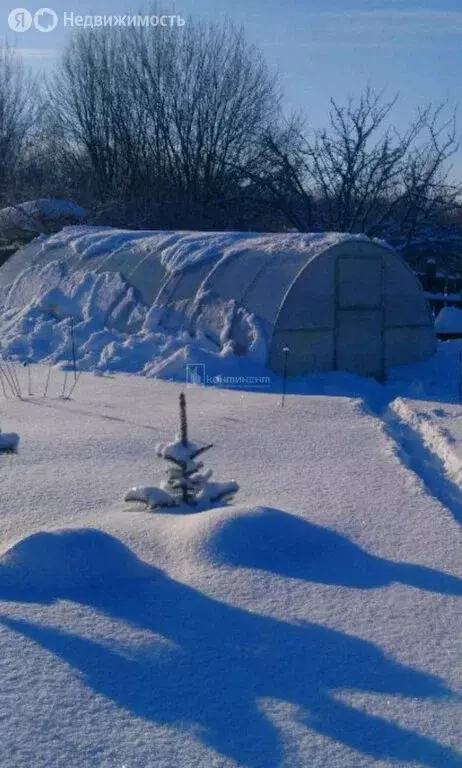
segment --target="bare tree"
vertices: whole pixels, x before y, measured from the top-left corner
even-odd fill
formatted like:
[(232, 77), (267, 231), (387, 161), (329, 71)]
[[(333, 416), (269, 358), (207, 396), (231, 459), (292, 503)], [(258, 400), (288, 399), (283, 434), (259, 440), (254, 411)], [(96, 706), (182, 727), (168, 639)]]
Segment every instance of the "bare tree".
[(154, 37), (141, 28), (135, 39), (136, 55), (129, 58), (135, 66), (138, 85), (151, 121), (156, 144), (155, 153), (160, 162), (167, 163), (168, 174), (174, 180), (176, 193), (190, 221), (207, 218), (207, 210), (214, 207), (217, 199), (223, 201), (238, 192), (246, 170), (256, 162), (259, 152), (258, 146), (262, 136), (277, 119), (280, 101), (276, 83), (258, 51), (247, 44), (242, 31), (227, 24), (221, 27), (189, 21), (182, 34), (173, 38), (169, 31)]
[(26, 70), (14, 49), (5, 43), (0, 49), (0, 204), (5, 204), (16, 198), (17, 188), (17, 170), (27, 146), (27, 141), (32, 130), (36, 126), (39, 114), (39, 91), (33, 77)]
[(328, 128), (308, 133), (302, 125), (291, 127), (290, 141), (269, 135), (266, 141), (277, 172), (283, 177), (286, 190), (285, 205), (291, 201), (289, 219), (298, 228), (333, 229), (341, 231), (361, 231), (373, 236), (406, 237), (411, 239), (423, 224), (435, 221), (457, 204), (460, 188), (448, 181), (448, 162), (457, 149), (455, 113), (446, 118), (446, 105), (421, 110), (410, 126), (402, 134), (388, 122), (398, 97), (388, 101), (368, 88), (357, 103), (350, 99), (345, 107), (331, 100)]
[(140, 225), (213, 227), (222, 223), (228, 203), (241, 194), (241, 185), (247, 176), (247, 169), (258, 159), (260, 139), (277, 118), (280, 98), (275, 81), (257, 50), (246, 43), (242, 31), (229, 26), (208, 25), (189, 20), (183, 29), (158, 28), (154, 31), (143, 28), (86, 30), (73, 38), (66, 51), (60, 68), (51, 85), (51, 102), (55, 104), (61, 129), (76, 167), (83, 162), (91, 167), (94, 196), (106, 212), (114, 203), (120, 210), (125, 206)]

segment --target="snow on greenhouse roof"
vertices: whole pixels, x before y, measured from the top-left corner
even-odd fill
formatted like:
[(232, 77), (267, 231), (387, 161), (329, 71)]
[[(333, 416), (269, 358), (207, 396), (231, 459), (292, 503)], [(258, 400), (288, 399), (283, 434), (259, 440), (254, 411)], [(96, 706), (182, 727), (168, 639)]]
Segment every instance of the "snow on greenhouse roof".
[(341, 242), (356, 240), (368, 240), (367, 236), (344, 233), (273, 233), (269, 234), (225, 232), (196, 232), (134, 231), (114, 229), (109, 227), (99, 227), (80, 226), (64, 228), (61, 232), (51, 236), (41, 244), (41, 251), (68, 247), (81, 263), (98, 256), (109, 255), (121, 250), (129, 251), (133, 254), (157, 253), (165, 270), (172, 274), (205, 261), (216, 260), (226, 254), (251, 249), (271, 254), (278, 252), (299, 252), (309, 257)]
[[(150, 306), (155, 302), (160, 306), (191, 299), (209, 289), (226, 300), (245, 300), (246, 305), (265, 321), (271, 322), (284, 293), (300, 270), (320, 253), (333, 246), (350, 241), (369, 241), (365, 236), (340, 233), (262, 233), (133, 231), (103, 227), (75, 226), (64, 228), (60, 233), (40, 237), (19, 251), (0, 268), (0, 284), (4, 297), (6, 290), (27, 270), (41, 268), (53, 262), (58, 263), (69, 272), (82, 271), (95, 273), (118, 272), (138, 290), (143, 301)], [(282, 253), (285, 259), (277, 258)]]

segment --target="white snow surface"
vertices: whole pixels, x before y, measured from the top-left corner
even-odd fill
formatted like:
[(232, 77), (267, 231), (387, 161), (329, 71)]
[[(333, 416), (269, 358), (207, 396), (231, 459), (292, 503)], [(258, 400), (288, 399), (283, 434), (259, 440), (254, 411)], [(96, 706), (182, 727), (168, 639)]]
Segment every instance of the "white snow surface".
[(98, 256), (112, 254), (116, 251), (128, 249), (132, 252), (134, 263), (140, 255), (158, 253), (160, 261), (167, 272), (176, 273), (219, 256), (225, 258), (232, 254), (249, 248), (268, 253), (302, 251), (308, 254), (317, 252), (342, 242), (353, 240), (369, 240), (365, 235), (333, 232), (321, 233), (266, 233), (134, 231), (106, 227), (70, 226), (41, 242), (40, 252), (68, 248), (83, 262)]
[(462, 308), (447, 306), (442, 309), (435, 320), (436, 333), (447, 334), (462, 334)]
[[(157, 327), (157, 318), (155, 310), (150, 311), (138, 301), (134, 290), (119, 273), (67, 272), (65, 267), (54, 261), (43, 267), (31, 267), (20, 274), (7, 293), (0, 315), (0, 349), (4, 356), (12, 356), (32, 362), (66, 363), (72, 359), (72, 332), (74, 336), (76, 356), (79, 369), (100, 372), (112, 371), (145, 372), (149, 375), (155, 375), (158, 367), (166, 365), (173, 354), (183, 349), (183, 356), (195, 360), (194, 349), (211, 348), (218, 355), (219, 349), (200, 337), (194, 340), (181, 330), (172, 335)], [(185, 365), (184, 360), (181, 366), (184, 377)]]
[[(1, 505), (0, 610), (0, 765), (10, 768), (145, 768), (348, 768), (412, 766), (455, 768), (462, 765), (462, 643), (461, 478), (441, 446), (451, 446), (455, 456), (462, 437), (456, 371), (459, 345), (442, 344), (434, 361), (397, 372), (387, 387), (342, 374), (307, 379), (303, 397), (289, 393), (284, 410), (279, 395), (197, 387), (187, 390), (189, 434), (199, 444), (215, 443), (209, 459), (218, 477), (236, 477), (240, 485), (239, 504), (198, 514), (150, 513), (120, 500), (133, 482), (149, 484), (164, 471), (155, 444), (167, 443), (178, 426), (178, 384), (125, 375), (82, 376), (72, 400), (59, 400), (62, 372), (53, 371), (48, 398), (0, 401), (3, 428), (21, 433), (21, 449), (15, 457), (0, 456)], [(42, 392), (48, 366), (32, 366), (34, 392)]]
[[(186, 318), (179, 316), (176, 331), (159, 326), (160, 314), (157, 308), (148, 309), (139, 298), (135, 290), (119, 272), (70, 271), (63, 263), (53, 261), (43, 266), (32, 265), (22, 271), (10, 287), (3, 287), (3, 300), (0, 304), (0, 352), (5, 356), (12, 356), (31, 362), (65, 363), (72, 359), (72, 333), (74, 333), (76, 357), (79, 369), (100, 372), (118, 371), (173, 378), (185, 377), (186, 364), (208, 364), (210, 377), (225, 373), (232, 374), (242, 365), (242, 359), (229, 354), (229, 345), (221, 348), (197, 328), (194, 337), (184, 330), (190, 324)], [(246, 371), (250, 374), (262, 373), (262, 362), (266, 357), (266, 350), (255, 323), (251, 323), (250, 334), (253, 338), (250, 343)]]
[(132, 578), (142, 578), (146, 572), (145, 566), (118, 540), (99, 530), (85, 529), (60, 530), (36, 532), (24, 538), (4, 553), (1, 558), (2, 569), (0, 572), (5, 582), (35, 590), (55, 588), (57, 584), (68, 589), (79, 589), (83, 586), (91, 587), (98, 586), (111, 589), (120, 581)]
[(44, 198), (37, 200), (24, 202), (14, 206), (10, 206), (0, 210), (0, 230), (21, 230), (33, 232), (41, 232), (41, 222), (45, 219), (60, 221), (78, 220), (83, 219), (87, 216), (86, 210), (71, 201), (52, 198)]

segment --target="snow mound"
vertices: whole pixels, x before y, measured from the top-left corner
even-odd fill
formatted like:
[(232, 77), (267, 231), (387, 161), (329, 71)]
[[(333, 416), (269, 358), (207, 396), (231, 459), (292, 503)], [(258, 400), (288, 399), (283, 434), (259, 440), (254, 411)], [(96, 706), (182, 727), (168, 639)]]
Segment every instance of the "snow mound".
[(311, 522), (305, 518), (276, 509), (261, 507), (248, 508), (236, 507), (218, 509), (197, 518), (196, 522), (183, 529), (183, 534), (188, 540), (188, 546), (196, 551), (198, 557), (215, 565), (260, 570), (286, 577), (328, 584), (341, 584), (356, 588), (371, 588), (381, 586), (394, 578), (400, 580), (400, 573), (379, 560), (338, 532)]
[(262, 507), (248, 508), (238, 507), (234, 509), (221, 509), (208, 521), (207, 530), (201, 533), (202, 545), (211, 560), (238, 566), (273, 570), (275, 566), (288, 565), (303, 565), (315, 558), (324, 557), (328, 549), (335, 549), (326, 529), (312, 525), (305, 520), (296, 516), (280, 510)]
[(346, 539), (332, 531), (315, 525), (300, 517), (277, 509), (262, 507), (229, 506), (215, 508), (198, 515), (191, 515), (180, 518), (173, 529), (176, 548), (181, 546), (190, 553), (194, 552), (197, 559), (218, 565), (253, 568), (280, 572), (293, 575), (306, 569), (309, 564), (326, 558), (328, 551), (334, 561), (338, 556), (340, 548), (352, 545)]
[(19, 436), (15, 433), (1, 433), (0, 429), (0, 452), (8, 452), (12, 453), (17, 451), (19, 443)]
[(54, 261), (41, 266), (33, 265), (23, 270), (9, 288), (4, 288), (3, 311), (0, 311), (0, 352), (6, 357), (14, 357), (30, 362), (65, 363), (72, 359), (72, 336), (74, 336), (78, 368), (84, 371), (137, 373), (150, 377), (185, 381), (188, 365), (206, 365), (209, 377), (214, 378), (213, 384), (221, 383), (220, 377), (226, 374), (234, 385), (235, 379), (244, 375), (262, 376), (265, 372), (260, 362), (251, 359), (244, 360), (231, 354), (223, 356), (219, 346), (198, 329), (193, 337), (183, 329), (189, 325), (185, 316), (179, 316), (177, 330), (163, 328), (159, 323), (159, 311), (155, 308), (148, 309), (128, 281), (118, 272), (71, 271), (66, 264)]
[(435, 325), (436, 332), (440, 334), (462, 334), (462, 309), (455, 307), (444, 307), (436, 318)]
[(60, 222), (69, 224), (83, 220), (87, 215), (87, 211), (71, 201), (51, 198), (44, 198), (39, 200), (29, 201), (0, 210), (0, 229), (7, 230), (21, 230), (34, 233), (42, 231), (43, 222)]
[(32, 534), (17, 543), (0, 557), (0, 567), (16, 581), (39, 587), (62, 586), (69, 588), (77, 588), (91, 584), (111, 584), (115, 581), (144, 577), (147, 567), (133, 552), (117, 539), (102, 531), (94, 529), (65, 529), (53, 531), (44, 531)]

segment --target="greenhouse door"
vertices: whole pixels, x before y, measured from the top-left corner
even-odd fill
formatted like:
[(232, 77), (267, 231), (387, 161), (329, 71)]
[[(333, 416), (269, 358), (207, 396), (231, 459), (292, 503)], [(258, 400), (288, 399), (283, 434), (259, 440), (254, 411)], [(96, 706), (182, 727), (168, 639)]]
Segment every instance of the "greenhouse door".
[(336, 261), (335, 280), (335, 369), (348, 371), (383, 379), (384, 375), (384, 323), (383, 300), (383, 262), (381, 257), (338, 256)]

